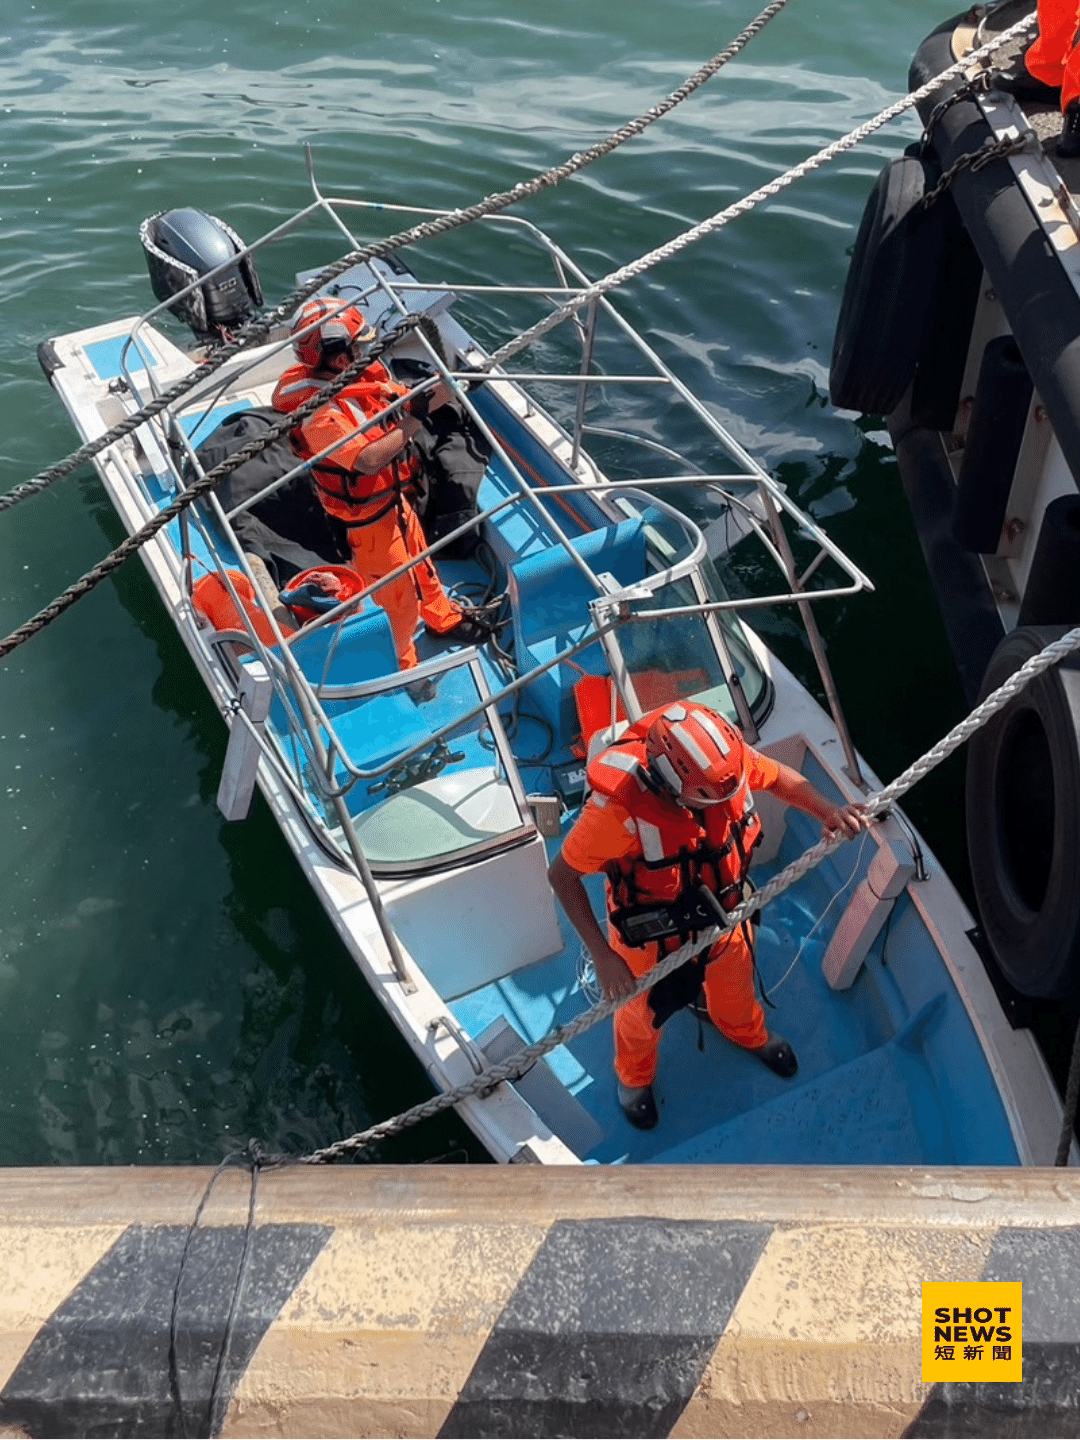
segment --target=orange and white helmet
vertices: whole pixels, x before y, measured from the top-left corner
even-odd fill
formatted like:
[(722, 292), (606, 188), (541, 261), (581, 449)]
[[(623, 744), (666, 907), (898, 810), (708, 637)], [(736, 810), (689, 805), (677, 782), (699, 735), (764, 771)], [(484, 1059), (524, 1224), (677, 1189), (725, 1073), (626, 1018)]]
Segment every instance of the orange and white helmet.
[(693, 808), (721, 803), (734, 797), (744, 777), (745, 751), (741, 735), (726, 719), (703, 706), (679, 702), (669, 705), (655, 715), (647, 731), (645, 743), (648, 768), (651, 776), (682, 804)]
[(294, 318), (292, 328), (294, 352), (299, 360), (311, 369), (317, 369), (334, 355), (352, 351), (355, 346), (369, 344), (376, 338), (375, 330), (356, 306), (345, 306), (341, 301), (326, 297), (309, 299)]

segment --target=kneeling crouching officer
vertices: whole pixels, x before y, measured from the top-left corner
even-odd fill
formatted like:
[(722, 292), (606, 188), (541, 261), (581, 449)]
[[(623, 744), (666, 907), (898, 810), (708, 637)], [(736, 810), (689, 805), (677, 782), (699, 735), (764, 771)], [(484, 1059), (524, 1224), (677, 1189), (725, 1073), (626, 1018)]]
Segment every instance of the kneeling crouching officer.
[[(548, 871), (555, 894), (591, 954), (599, 982), (610, 1000), (628, 994), (637, 979), (694, 933), (717, 923), (716, 907), (729, 912), (744, 898), (751, 854), (762, 833), (751, 792), (764, 790), (820, 820), (825, 830), (853, 837), (871, 822), (858, 804), (835, 806), (798, 773), (753, 750), (721, 715), (693, 702), (678, 702), (646, 715), (588, 765), (591, 794)], [(650, 1130), (659, 1118), (652, 1092), (661, 1024), (704, 988), (709, 1017), (721, 1032), (785, 1079), (795, 1074), (798, 1062), (791, 1046), (778, 1035), (770, 1035), (754, 991), (753, 950), (747, 921), (646, 993), (622, 1006), (614, 1015), (615, 1061), (620, 1104), (632, 1125)], [(606, 939), (593, 913), (580, 876), (599, 872), (607, 876), (608, 933)]]

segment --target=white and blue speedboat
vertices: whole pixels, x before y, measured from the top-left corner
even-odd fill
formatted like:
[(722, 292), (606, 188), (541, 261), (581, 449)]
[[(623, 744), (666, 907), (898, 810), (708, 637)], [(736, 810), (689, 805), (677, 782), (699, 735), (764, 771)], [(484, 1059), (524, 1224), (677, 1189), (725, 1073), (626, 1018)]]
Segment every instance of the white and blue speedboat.
[[(359, 306), (384, 338), (414, 315), (385, 359), (410, 384), (436, 371), (450, 381), (490, 453), (477, 491), (482, 545), (467, 558), (434, 557), (446, 585), (467, 596), (506, 595), (500, 643), (465, 648), (423, 635), (419, 670), (399, 672), (387, 617), (369, 599), (334, 609), (277, 640), (240, 515), (222, 492), (200, 501), (141, 550), (143, 562), (231, 732), (221, 799), (228, 816), (242, 815), (255, 779), (345, 945), (439, 1089), (452, 1087), (589, 1007), (594, 992), (578, 939), (552, 900), (547, 863), (583, 801), (585, 740), (675, 697), (695, 697), (725, 713), (757, 747), (798, 769), (830, 797), (857, 800), (878, 783), (852, 749), (835, 696), (827, 714), (740, 617), (748, 608), (785, 606), (808, 622), (826, 694), (834, 693), (810, 607), (870, 583), (715, 419), (716, 397), (694, 395), (606, 297), (513, 361), (488, 367), (510, 320), (526, 325), (589, 284), (583, 269), (531, 223), (504, 216), (481, 222), (491, 243), (484, 275), (435, 274), (431, 247), (411, 272), (399, 256), (356, 264), (325, 289)], [(662, 1121), (648, 1134), (631, 1128), (616, 1103), (610, 1022), (591, 1028), (518, 1079), (461, 1103), (460, 1114), (499, 1161), (704, 1163), (1049, 1164), (1062, 1117), (1054, 1086), (1029, 1031), (1010, 1028), (969, 937), (973, 919), (912, 826), (897, 812), (835, 853), (764, 912), (756, 951), (762, 986), (801, 1062), (795, 1080), (781, 1080), (684, 1009), (667, 1023), (656, 1086)], [(195, 448), (229, 416), (265, 405), (292, 352), (285, 332), (235, 357), (94, 462), (124, 525), (133, 532), (200, 473)], [(175, 298), (138, 319), (115, 319), (46, 342), (41, 360), (81, 435), (90, 440), (189, 373), (206, 351), (184, 339)], [(166, 297), (191, 280), (186, 315), (203, 339), (224, 310), (233, 321), (260, 298), (251, 253), (221, 224), (185, 211), (190, 235), (207, 242), (174, 284), (152, 223), (144, 229)], [(755, 876), (770, 876), (819, 838), (815, 823), (764, 798)], [(310, 211), (332, 216), (338, 234), (404, 208), (318, 198)], [(213, 626), (192, 596), (209, 575), (236, 600), (236, 626)]]

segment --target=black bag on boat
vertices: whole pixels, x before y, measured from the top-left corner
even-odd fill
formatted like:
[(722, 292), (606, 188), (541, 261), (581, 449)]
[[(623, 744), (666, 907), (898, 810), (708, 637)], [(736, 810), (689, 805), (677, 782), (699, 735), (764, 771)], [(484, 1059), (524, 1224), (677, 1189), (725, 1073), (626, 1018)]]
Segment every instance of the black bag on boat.
[[(260, 556), (268, 565), (277, 584), (284, 585), (294, 574), (327, 562), (347, 564), (350, 554), (344, 526), (326, 513), (318, 499), (306, 472), (232, 520), (233, 528), (244, 551)], [(223, 507), (228, 510), (253, 496), (297, 465), (297, 458), (286, 437), (280, 437), (218, 482), (215, 490)], [(195, 450), (202, 467), (208, 472), (253, 439), (263, 436), (282, 416), (271, 408), (253, 408), (231, 413)]]
[(647, 993), (647, 1002), (652, 1013), (652, 1027), (658, 1031), (677, 1011), (693, 1003), (701, 991), (708, 962), (708, 951), (704, 951), (683, 964), (655, 984)]
[[(424, 415), (424, 425), (411, 442), (421, 458), (421, 487), (414, 503), (428, 542), (435, 543), (478, 513), (478, 491), (491, 456), (491, 447), (473, 418), (455, 402), (449, 402)], [(427, 363), (406, 358), (393, 361), (393, 373), (400, 382), (412, 385), (435, 374)], [(446, 558), (470, 558), (481, 538), (478, 527), (439, 553)]]
[[(491, 455), (490, 446), (472, 417), (463, 413), (456, 404), (448, 403), (429, 413), (424, 428), (414, 440), (422, 455), (427, 484), (427, 494), (422, 506), (421, 519), (429, 543), (433, 543), (478, 514), (478, 491)], [(481, 537), (477, 527), (439, 553), (451, 558), (468, 558), (474, 552)]]

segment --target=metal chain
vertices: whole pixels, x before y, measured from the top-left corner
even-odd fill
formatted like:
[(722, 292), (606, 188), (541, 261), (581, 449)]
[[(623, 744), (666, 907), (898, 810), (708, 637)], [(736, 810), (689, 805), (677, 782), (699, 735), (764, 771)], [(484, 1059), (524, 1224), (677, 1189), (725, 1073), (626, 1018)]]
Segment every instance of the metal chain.
[(533, 343), (561, 323), (611, 290), (624, 284), (725, 226), (732, 220), (755, 209), (763, 201), (774, 197), (802, 177), (822, 167), (925, 99), (944, 84), (962, 75), (970, 65), (980, 62), (1036, 23), (1033, 15), (1018, 22), (986, 45), (965, 57), (873, 118), (731, 205), (652, 251), (610, 273), (570, 298), (561, 306), (493, 354), (486, 363), (489, 367), (503, 363)]
[[(473, 1096), (486, 1093), (503, 1081), (514, 1079), (545, 1054), (575, 1038), (654, 985), (783, 893), (846, 841), (836, 836), (820, 840), (729, 914), (727, 925), (698, 935), (662, 960), (637, 981), (629, 995), (618, 1000), (605, 1000), (568, 1023), (462, 1084), (440, 1093), (398, 1115), (302, 1157), (262, 1154), (260, 1163), (268, 1165), (293, 1163), (310, 1164), (327, 1163), (357, 1152), (437, 1114)], [(1076, 627), (1032, 657), (961, 722), (888, 785), (865, 801), (867, 813), (879, 816), (983, 726), (1043, 672), (1080, 649), (1080, 627)]]
[(405, 246), (445, 233), (499, 212), (565, 180), (638, 135), (684, 101), (736, 56), (786, 5), (789, 0), (772, 0), (733, 40), (664, 99), (593, 146), (506, 191), (494, 193), (472, 205), (423, 222), (402, 232), (350, 251), (285, 297), (274, 309), (241, 328), (234, 339), (205, 358), (194, 370), (128, 417), (44, 471), (0, 496), (0, 512), (42, 491), (135, 430), (196, 387), (245, 348), (264, 343), (274, 326), (288, 319), (305, 300), (344, 271), (363, 261), (384, 257)]
[(975, 98), (979, 94), (984, 94), (989, 90), (992, 72), (988, 70), (980, 72), (936, 105), (931, 112), (924, 129), (921, 139), (921, 144), (924, 150), (928, 145), (934, 130), (946, 113), (957, 103)]
[(174, 519), (215, 486), (220, 480), (308, 418), (348, 385), (399, 340), (403, 331), (417, 326), (422, 317), (409, 316), (377, 345), (370, 347), (308, 400), (231, 454), (185, 490), (40, 611), (0, 641), (0, 661), (45, 628), (153, 538)]
[(1034, 135), (1034, 131), (1026, 130), (1019, 136), (995, 141), (989, 139), (977, 150), (963, 154), (943, 172), (935, 186), (924, 195), (919, 208), (924, 211), (930, 208), (947, 190), (957, 176), (967, 170), (976, 173), (997, 159), (1006, 157), (1026, 149)]

